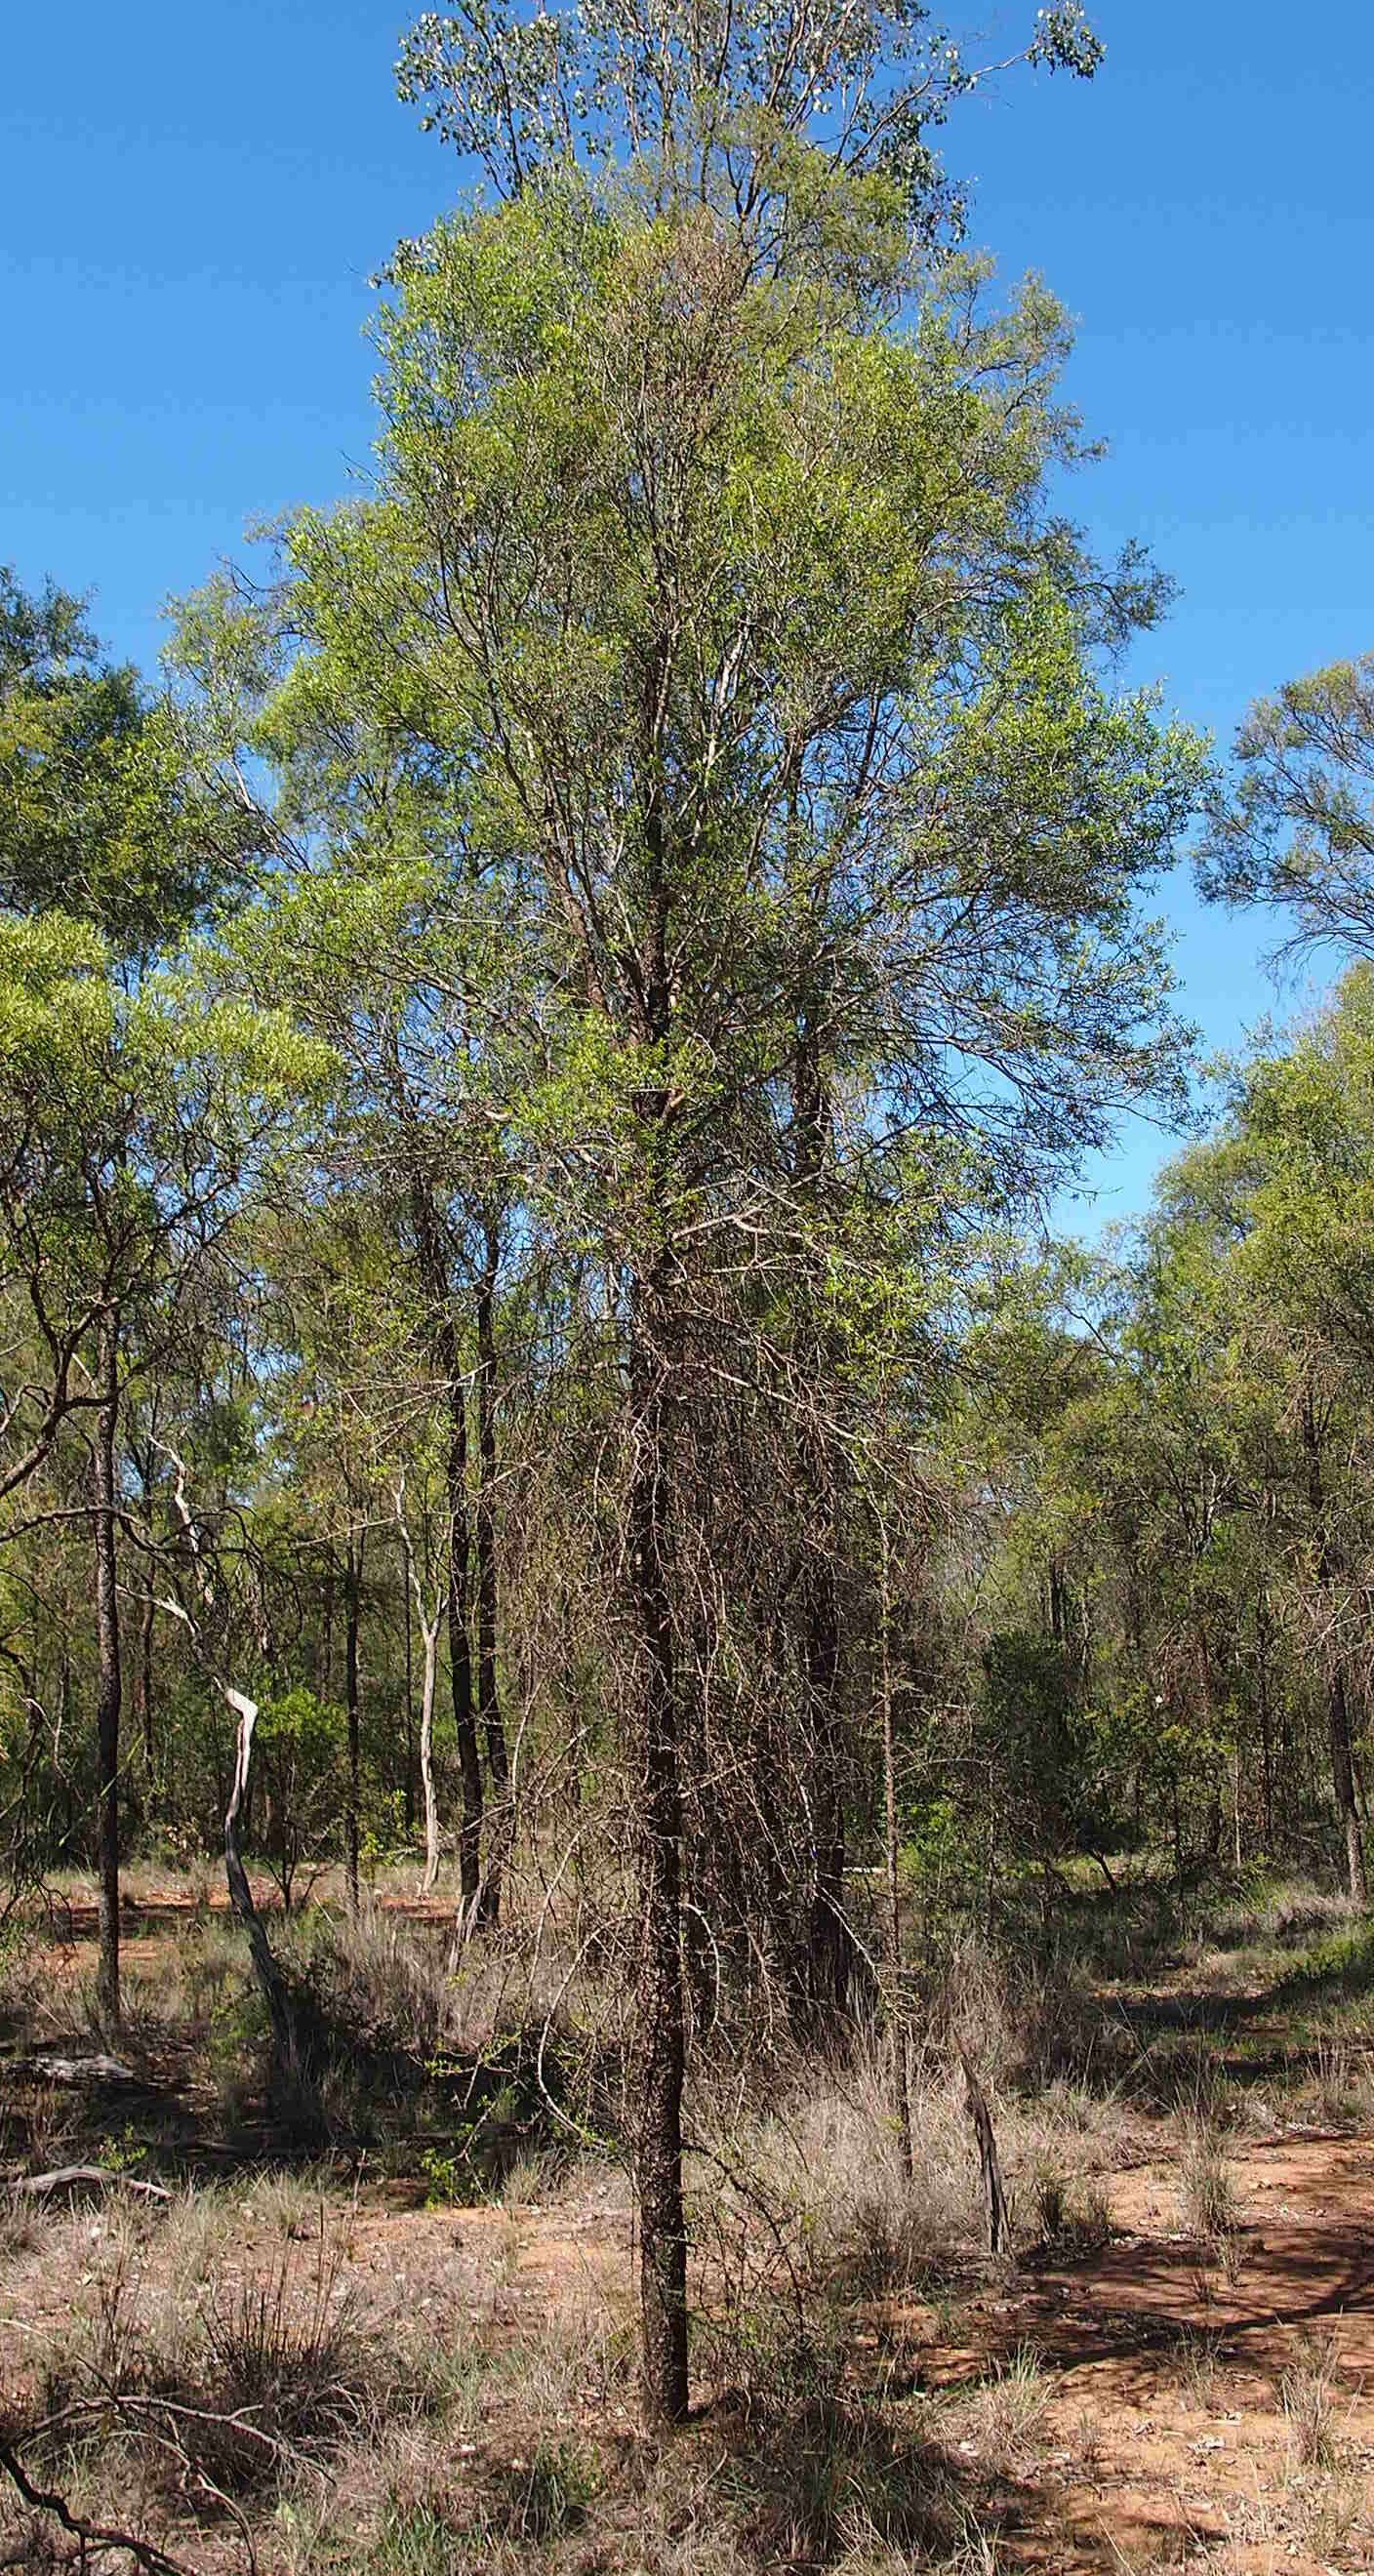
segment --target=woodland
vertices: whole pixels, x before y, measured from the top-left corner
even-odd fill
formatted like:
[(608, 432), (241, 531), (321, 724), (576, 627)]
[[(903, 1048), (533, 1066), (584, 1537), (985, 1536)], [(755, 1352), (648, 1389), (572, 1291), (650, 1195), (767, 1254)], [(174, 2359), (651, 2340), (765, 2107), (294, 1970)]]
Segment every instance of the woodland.
[[(1064, 505), (1093, 447), (1059, 391), (1069, 332), (1048, 288), (994, 279), (943, 147), (973, 89), (1094, 73), (1101, 45), (1076, 6), (1043, 8), (1008, 63), (952, 44), (915, 0), (593, 0), (563, 15), (467, 0), (408, 33), (397, 81), (470, 184), (375, 281), (376, 455), (358, 494), (278, 526), (267, 576), (222, 570), (175, 607), (158, 682), (110, 660), (80, 598), (0, 575), (0, 2304), (0, 2566), (473, 2572), (1147, 2565), (1156, 2545), (1111, 2524), (1109, 2557), (1031, 2457), (1064, 2358), (1044, 2323), (996, 2342), (1033, 2264), (1109, 2263), (1123, 2230), (1108, 2177), (1155, 2169), (1181, 2198), (1202, 2323), (1169, 2312), (1167, 2358), (1219, 2367), (1247, 2240), (1236, 2140), (1368, 2135), (1374, 2116), (1368, 1857), (1374, 1567), (1374, 658), (1276, 682), (1225, 758), (1120, 670), (1170, 592), (1142, 552), (1100, 562)], [(1227, 2568), (1371, 2563), (1360, 2354), (1307, 2338), (1271, 2363), (1291, 2477)], [(1209, 901), (1271, 914), (1275, 949), (1333, 969), (1326, 1000), (1250, 1053), (1204, 1069), (1175, 997), (1159, 884), (1188, 855)], [(1176, 1139), (1147, 1216), (1091, 1248), (1051, 1220), (1127, 1112)]]

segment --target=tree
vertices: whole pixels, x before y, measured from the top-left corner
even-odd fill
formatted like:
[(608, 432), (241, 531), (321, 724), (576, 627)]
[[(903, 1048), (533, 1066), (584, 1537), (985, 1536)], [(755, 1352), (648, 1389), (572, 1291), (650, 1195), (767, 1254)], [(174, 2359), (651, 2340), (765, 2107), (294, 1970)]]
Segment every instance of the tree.
[(1293, 927), (1284, 945), (1293, 950), (1335, 941), (1364, 956), (1374, 952), (1374, 654), (1332, 664), (1283, 686), (1276, 696), (1256, 702), (1239, 730), (1234, 749), (1240, 777), (1231, 793), (1214, 795), (1198, 863), (1204, 893), (1232, 904), (1256, 903), (1291, 914)]
[[(1053, 392), (1064, 328), (1039, 290), (984, 320), (975, 268), (932, 269), (923, 248), (947, 217), (924, 135), (965, 79), (917, 9), (850, 20), (584, 22), (588, 60), (565, 21), (472, 20), (438, 32), (423, 77), (446, 131), (491, 142), (506, 200), (400, 249), (379, 326), (385, 428), (375, 492), (343, 512), (297, 518), (259, 664), (282, 676), (245, 702), (243, 739), (277, 770), (304, 860), (286, 898), (267, 888), (263, 920), (306, 948), (305, 921), (336, 921), (341, 873), (374, 919), (438, 927), (396, 1005), (401, 1050), (440, 1002), (477, 1034), (474, 1125), (498, 1136), (523, 1228), (567, 1289), (592, 1264), (612, 1407), (604, 1448), (616, 1506), (608, 1698), (633, 1781), (638, 2007), (634, 2081), (646, 2402), (670, 2419), (686, 2409), (686, 2247), (681, 2180), (684, 1852), (706, 1807), (694, 1784), (723, 1637), (739, 1633), (724, 1547), (740, 1488), (717, 1471), (762, 1440), (797, 1549), (772, 1615), (821, 1822), (806, 1855), (813, 1953), (832, 1937), (844, 1858), (844, 1642), (834, 1580), (865, 1333), (903, 1311), (902, 1221), (965, 1139), (1012, 1192), (1065, 1167), (1124, 1101), (1169, 1088), (1165, 967), (1135, 899), (1166, 856), (1196, 788), (1196, 746), (1096, 679), (1096, 648), (1154, 613), (1159, 594), (1133, 564), (1106, 578), (1047, 506), (1046, 476), (1079, 449)], [(627, 174), (592, 181), (578, 165), (582, 72), (599, 121), (640, 153)], [(1054, 12), (1032, 50), (1088, 69), (1093, 51), (1075, 12)], [(323, 773), (342, 742), (350, 778)]]
[(240, 835), (224, 801), (196, 793), (167, 710), (145, 702), (131, 673), (100, 663), (77, 602), (52, 589), (32, 600), (7, 573), (0, 578), (0, 1062), (0, 1276), (25, 1299), (43, 1369), (0, 1396), (0, 1496), (21, 1492), (44, 1465), (65, 1422), (82, 1415), (92, 1424), (88, 1502), (98, 1654), (97, 1709), (102, 2010), (118, 2022), (120, 1731), (124, 1695), (118, 1577), (120, 1409), (126, 1386), (174, 1331), (181, 1302), (236, 1206), (245, 1167), (281, 1111), (285, 1060), (252, 1014), (209, 1006), (188, 982), (156, 969), (183, 945), (206, 904), (213, 863)]

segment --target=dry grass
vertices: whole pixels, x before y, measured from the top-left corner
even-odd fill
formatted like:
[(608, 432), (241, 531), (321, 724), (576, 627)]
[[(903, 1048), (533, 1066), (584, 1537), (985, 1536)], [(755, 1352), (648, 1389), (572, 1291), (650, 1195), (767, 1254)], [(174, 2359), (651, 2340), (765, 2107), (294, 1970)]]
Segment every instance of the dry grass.
[[(993, 2576), (1007, 2494), (1032, 2489), (1055, 2380), (1026, 2346), (953, 2398), (931, 2396), (921, 2377), (926, 2336), (963, 2341), (983, 2328), (949, 2329), (963, 2287), (988, 2282), (978, 2168), (959, 2058), (965, 2050), (988, 2094), (1020, 2244), (1087, 2256), (1111, 2229), (1104, 2177), (1155, 2124), (1124, 2099), (1120, 2060), (1094, 2038), (1083, 1988), (1057, 1971), (1018, 1989), (984, 1959), (964, 1958), (922, 2027), (910, 2098), (910, 2163), (880, 2033), (861, 2034), (842, 2059), (790, 2059), (775, 2033), (765, 2081), (742, 2061), (693, 2074), (690, 2169), (699, 2321), (693, 2364), (710, 2412), (663, 2447), (635, 2437), (634, 2311), (586, 2282), (568, 2288), (578, 2200), (625, 2204), (624, 2170), (576, 2151), (593, 2089), (581, 2077), (616, 2009), (591, 1977), (562, 1991), (567, 1959), (514, 1930), (453, 1956), (445, 1929), (364, 1906), (356, 1921), (317, 1910), (272, 1933), (374, 2085), (367, 2172), (415, 2179), (425, 2149), (437, 2201), (499, 2195), (502, 2210), (421, 2216), (427, 2243), (450, 2245), (435, 2319), (376, 2262), (381, 2193), (364, 2210), (365, 2309), (357, 2301), (339, 2159), (297, 2172), (240, 2168), (231, 2187), (180, 2193), (159, 2219), (14, 2212), (13, 2265), (87, 2275), (73, 2332), (10, 2356), (9, 2413), (50, 2420), (41, 2446), (74, 2496), (128, 2502), (172, 2538), (193, 2519), (226, 2564), (241, 2513), (279, 2576), (474, 2576), (540, 2568), (559, 2576), (748, 2576), (805, 2565), (847, 2576)], [(249, 1991), (240, 1935), (218, 1915), (178, 1929), (176, 1978), (130, 1979), (131, 2017), (217, 2058), (248, 2091)], [(1175, 2114), (1192, 2230), (1223, 2266), (1238, 2254), (1240, 2209), (1220, 2136), (1224, 2102), (1205, 2040), (1155, 2046), (1159, 2104)], [(1329, 2355), (1298, 2356), (1283, 2388), (1293, 2514), (1338, 2557), (1356, 2523)], [(1175, 2356), (1182, 2389), (1202, 2409), (1216, 2403), (1217, 2340), (1199, 2332)], [(1333, 2104), (1359, 2082), (1362, 2052), (1333, 2028), (1313, 2073)], [(542, 2241), (563, 2268), (553, 2315), (535, 2322), (530, 2247)], [(556, 2003), (546, 2104), (530, 2080), (529, 2040)], [(357, 2117), (361, 2086), (345, 2063), (332, 2107), (342, 2130)], [(262, 2157), (260, 2125), (235, 2148)], [(415, 2068), (430, 2090), (403, 2094)]]
[(1294, 1878), (1260, 1878), (1228, 1896), (1201, 1900), (1189, 1957), (1204, 1958), (1209, 1950), (1223, 1952), (1293, 1946), (1317, 1934), (1329, 1934), (1351, 1928), (1362, 1918), (1347, 1893)]
[(1216, 2331), (1186, 2328), (1179, 2333), (1173, 2356), (1179, 2389), (1186, 2402), (1200, 2412), (1209, 2413), (1213, 2406), (1223, 2359), (1222, 2338)]
[(1209, 2248), (1219, 2251), (1235, 2238), (1243, 2223), (1243, 2210), (1217, 2132), (1207, 2123), (1196, 2123), (1187, 2134), (1180, 2166), (1181, 2190), (1185, 2220), (1194, 2235)]
[(1317, 2032), (1305, 2080), (1300, 2087), (1301, 2106), (1309, 2119), (1329, 2128), (1357, 2128), (1368, 2123), (1374, 2111), (1374, 2055), (1368, 2038), (1334, 2022)]
[(11, 2186), (0, 2186), (0, 2263), (11, 2262), (30, 2252), (42, 2239), (41, 2217), (32, 2200), (20, 2194)]
[(1005, 2360), (998, 2361), (972, 2392), (961, 2394), (952, 2404), (949, 2417), (961, 2442), (970, 2444), (980, 2459), (1009, 2473), (1023, 2468), (1034, 2453), (1035, 2441), (1053, 2394), (1053, 2386), (1033, 2346), (1023, 2344)]
[(71, 2313), (11, 2348), (2, 2405), (7, 2434), (35, 2473), (59, 2487), (77, 2509), (153, 2533), (228, 2526), (242, 2535), (281, 2505), (290, 2519), (311, 2483), (327, 2493), (338, 2458), (393, 2419), (421, 2415), (432, 2402), (412, 2334), (365, 2331), (347, 2255), (347, 2226), (318, 2225), (309, 2244), (282, 2243), (266, 2255), (229, 2236), (224, 2208), (210, 2196), (174, 2204), (164, 2219), (70, 2216), (50, 2220), (45, 2248), (49, 2263), (79, 2284)]
[[(783, 2282), (834, 2297), (846, 2291), (872, 2296), (956, 2275), (984, 2258), (985, 2214), (962, 2069), (931, 2051), (918, 2063), (909, 2098), (911, 2162), (906, 2161), (887, 2051), (870, 2033), (842, 2061), (796, 2066), (766, 2113), (734, 2098), (700, 2099), (690, 2174), (692, 2203), (704, 2252), (704, 2304), (711, 2306), (721, 2281), (729, 2279), (745, 2299)], [(1128, 2120), (1115, 2096), (1101, 2102), (1062, 2079), (1032, 2099), (999, 2089), (990, 2071), (984, 2075), (1017, 2235), (1053, 2237), (1067, 2250), (1090, 2251), (1110, 2234), (1110, 2213), (1098, 2175), (1120, 2162)], [(979, 2063), (999, 2063), (995, 2032)]]
[(1068, 2176), (1058, 2156), (1037, 2165), (1030, 2178), (1030, 2197), (1038, 2230), (1047, 2245), (1064, 2255), (1085, 2255), (1099, 2250), (1109, 2241), (1112, 2229), (1110, 2207), (1105, 2190), (1094, 2177)]
[(1286, 2425), (1290, 2462), (1301, 2469), (1333, 2469), (1338, 2463), (1338, 2368), (1335, 2341), (1320, 2342), (1312, 2337), (1305, 2340), (1293, 2362), (1281, 2373), (1279, 2395)]
[(174, 2486), (188, 2480), (209, 2492), (239, 2494), (272, 2482), (286, 2464), (325, 2459), (362, 2424), (377, 2399), (377, 2361), (364, 2350), (344, 2281), (344, 2258), (339, 2241), (323, 2229), (303, 2256), (286, 2249), (260, 2272), (246, 2273), (224, 2266), (191, 2282), (184, 2266), (154, 2262), (147, 2232), (119, 2215), (109, 2223), (96, 2267), (57, 2348), (36, 2356), (40, 2368), (27, 2437), (39, 2456), (102, 2455), (137, 2461), (145, 2480), (160, 2466)]

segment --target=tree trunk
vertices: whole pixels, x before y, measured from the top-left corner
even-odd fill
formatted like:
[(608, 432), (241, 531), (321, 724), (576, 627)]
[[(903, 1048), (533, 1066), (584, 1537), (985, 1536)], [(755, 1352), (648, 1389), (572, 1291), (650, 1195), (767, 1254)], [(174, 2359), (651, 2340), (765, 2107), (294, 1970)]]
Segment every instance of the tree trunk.
[[(840, 1613), (835, 1544), (835, 1460), (824, 1430), (812, 1423), (804, 1435), (805, 1478), (811, 1498), (811, 1554), (803, 1584), (801, 1654), (811, 1725), (811, 1802), (814, 1841), (810, 1913), (799, 2000), (805, 2017), (814, 2025), (842, 2016), (847, 2008), (853, 1960), (843, 1887), (846, 1852), (844, 1715), (840, 1703)], [(808, 1015), (798, 1028), (794, 1064), (795, 1173), (802, 1190), (819, 1191), (830, 1140), (830, 1104), (822, 1074), (820, 1038)], [(816, 1384), (827, 1377), (825, 1352), (819, 1341), (811, 1357)]]
[(843, 1729), (839, 1701), (839, 1610), (828, 1536), (824, 1538), (825, 1559), (816, 1569), (807, 1609), (803, 1646), (807, 1689), (815, 1729), (812, 1794), (815, 1849), (805, 1982), (806, 1999), (814, 2017), (824, 2020), (843, 2014), (847, 2007), (852, 1966), (852, 1945), (844, 1909), (846, 1834), (843, 1765)]
[(508, 1750), (499, 1702), (497, 1667), (498, 1578), (496, 1556), (495, 1488), (497, 1475), (495, 1301), (500, 1255), (499, 1228), (488, 1222), (485, 1233), (485, 1256), (476, 1307), (478, 1350), (477, 1393), (479, 1466), (475, 1522), (477, 1637), (477, 1702), (497, 1811), (480, 1902), (481, 1920), (493, 1925), (499, 1918), (504, 1868), (513, 1837)]
[(419, 1761), (424, 1810), (426, 1863), (419, 1894), (426, 1899), (432, 1894), (439, 1868), (439, 1829), (433, 1767), (433, 1720), (436, 1691), (439, 1638), (445, 1613), (442, 1594), (431, 1610), (416, 1562), (415, 1552), (404, 1514), (404, 1478), (396, 1496), (396, 1516), (406, 1569), (407, 1647), (409, 1667), (410, 1609), (412, 1593), (419, 1618), (423, 1647), (423, 1671), (419, 1745)]
[(884, 1934), (889, 2029), (895, 2113), (905, 2172), (914, 2174), (915, 2162), (905, 2010), (903, 2006), (900, 1886), (898, 1861), (899, 1831), (891, 1644), (891, 1596), (889, 1544), (886, 1522), (880, 1524), (880, 1699), (884, 1801), (884, 1840), (887, 1901)]
[(140, 1649), (137, 1688), (138, 1716), (141, 1732), (146, 1795), (151, 1792), (154, 1777), (155, 1757), (153, 1642), (156, 1603), (150, 1587), (145, 1597), (140, 1626)]
[(333, 1697), (333, 1633), (335, 1582), (335, 1568), (332, 1548), (325, 1565), (322, 1588), (321, 1625), (319, 1638), (316, 1677), (317, 1696), (324, 1701)]
[(1269, 1620), (1267, 1600), (1262, 1585), (1256, 1599), (1257, 1690), (1261, 1734), (1264, 1831), (1264, 1848), (1266, 1855), (1272, 1856), (1274, 1848), (1274, 1766), (1269, 1681)]
[(360, 1817), (361, 1771), (360, 1716), (358, 1651), (363, 1541), (350, 1530), (347, 1541), (345, 1572), (345, 1688), (347, 1732), (348, 1794), (346, 1825), (346, 1864), (349, 1907), (356, 1912), (360, 1902)]
[[(1352, 1901), (1362, 1909), (1368, 1906), (1367, 1876), (1355, 1792), (1345, 1663), (1338, 1647), (1333, 1644), (1327, 1690), (1329, 1747), (1336, 1808), (1344, 1839), (1348, 1888)], [(1311, 1391), (1303, 1397), (1302, 1428), (1307, 1464), (1308, 1497), (1318, 1546), (1317, 1579), (1324, 1594), (1330, 1596), (1339, 1568), (1325, 1504), (1320, 1439)]]
[(100, 1396), (94, 1445), (94, 1529), (95, 1597), (98, 1664), (97, 1737), (98, 1790), (99, 1946), (96, 1992), (101, 2021), (114, 2031), (120, 2024), (119, 1754), (122, 1687), (117, 1579), (115, 1449), (118, 1403), (118, 1312), (106, 1310), (99, 1325), (97, 1367)]
[(434, 1349), (443, 1373), (449, 1416), (446, 1492), (449, 1526), (447, 1614), (451, 1692), (462, 1788), (462, 1814), (458, 1837), (460, 1889), (457, 1928), (461, 1938), (473, 1928), (480, 1901), (483, 1794), (479, 1746), (475, 1721), (469, 1597), (471, 1546), (467, 1488), (467, 1409), (452, 1302), (452, 1287), (439, 1218), (430, 1187), (418, 1170), (411, 1179), (410, 1201), (420, 1282), (431, 1305)]
[[(667, 1092), (657, 1087), (640, 1096), (645, 1129), (648, 1229), (658, 1236), (651, 1259), (632, 1266), (628, 1364), (632, 1454), (628, 1501), (631, 1600), (638, 1650), (641, 1720), (635, 1865), (640, 1949), (634, 2057), (635, 2170), (640, 2222), (641, 2369), (644, 2412), (649, 2423), (682, 2423), (688, 2412), (687, 2246), (682, 2177), (682, 2109), (686, 2042), (682, 1950), (682, 1853), (681, 1736), (671, 1583), (671, 1382), (676, 1336), (669, 1331), (667, 1285), (671, 1272), (661, 1188), (672, 1151), (672, 1111)], [(644, 822), (649, 895), (641, 962), (645, 1038), (664, 1051), (671, 1035), (672, 999), (668, 959), (669, 890), (661, 771), (649, 796)], [(649, 739), (656, 739), (663, 706), (660, 672), (645, 694)]]
[(424, 1812), (426, 1860), (421, 1887), (422, 1898), (431, 1896), (437, 1880), (440, 1857), (439, 1826), (433, 1764), (433, 1720), (437, 1673), (438, 1647), (441, 1619), (438, 1615), (431, 1619), (422, 1616), (423, 1668), (419, 1745), (419, 1758)]
[(681, 2422), (688, 2412), (688, 2330), (681, 2118), (685, 2062), (685, 2023), (681, 1949), (681, 1800), (678, 1710), (668, 1560), (668, 1431), (664, 1399), (665, 1350), (660, 1301), (649, 1285), (637, 1282), (631, 1328), (630, 1381), (634, 1451), (629, 1497), (631, 1595), (641, 1668), (642, 1726), (636, 1861), (640, 1943), (635, 2056), (636, 2176), (639, 2203), (643, 2399), (650, 2421)]
[(413, 1691), (413, 1650), (411, 1597), (408, 1585), (403, 1594), (404, 1611), (405, 1772), (404, 1781), (404, 1827), (408, 1841), (413, 1831), (415, 1816), (415, 1794), (416, 1772)]
[(1367, 1877), (1355, 1792), (1346, 1679), (1343, 1663), (1338, 1660), (1333, 1671), (1328, 1698), (1330, 1750), (1337, 1808), (1343, 1827), (1348, 1888), (1352, 1901), (1363, 1910), (1369, 1907)]
[(227, 1887), (233, 1914), (245, 1932), (253, 1968), (268, 2011), (275, 2067), (282, 2077), (303, 2071), (299, 2066), (301, 2036), (285, 1980), (254, 1902), (241, 1855), (239, 1832), (250, 1787), (252, 1741), (259, 1703), (221, 1681), (216, 1684), (236, 1720), (235, 1766), (224, 1818), (224, 1843)]
[(465, 1935), (476, 1922), (480, 1900), (483, 1796), (479, 1748), (474, 1715), (473, 1673), (469, 1621), (470, 1542), (467, 1491), (467, 1428), (465, 1388), (456, 1373), (456, 1352), (453, 1348), (454, 1373), (450, 1381), (451, 1433), (447, 1467), (447, 1492), (450, 1526), (450, 1543), (447, 1604), (452, 1702), (462, 1784), (462, 1814), (458, 1836), (459, 1882), (458, 1930)]

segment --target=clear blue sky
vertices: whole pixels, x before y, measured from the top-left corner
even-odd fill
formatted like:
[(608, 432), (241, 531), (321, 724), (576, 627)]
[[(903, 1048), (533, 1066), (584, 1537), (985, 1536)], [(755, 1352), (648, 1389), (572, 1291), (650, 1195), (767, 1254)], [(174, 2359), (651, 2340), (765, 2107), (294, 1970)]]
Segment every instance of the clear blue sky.
[[(73, 0), (53, 21), (31, 7), (11, 13), (0, 118), (0, 220), (8, 381), (0, 414), (0, 559), (95, 596), (96, 623), (118, 652), (152, 665), (162, 603), (240, 547), (244, 521), (340, 493), (371, 440), (366, 280), (400, 235), (419, 232), (456, 191), (457, 167), (394, 100), (391, 70), (404, 13), (361, 0), (236, 0), (203, 12), (161, 0)], [(1037, 268), (1080, 320), (1068, 391), (1112, 455), (1078, 484), (1076, 506), (1103, 547), (1139, 535), (1183, 588), (1174, 617), (1137, 658), (1135, 677), (1161, 677), (1172, 704), (1227, 742), (1249, 698), (1313, 664), (1374, 645), (1374, 189), (1369, 185), (1374, 13), (1367, 0), (1340, 0), (1309, 19), (1274, 0), (1096, 0), (1109, 58), (1093, 85), (1021, 77), (964, 108), (947, 138), (951, 167), (976, 176), (974, 231), (1009, 275)], [(1234, 1042), (1276, 999), (1257, 963), (1263, 929), (1202, 911), (1182, 874), (1166, 888), (1187, 1008), (1215, 1045)], [(1142, 1127), (1099, 1170), (1089, 1225), (1140, 1206), (1166, 1142)], [(1033, 0), (985, 0), (949, 17), (1016, 41), (1033, 17)]]

